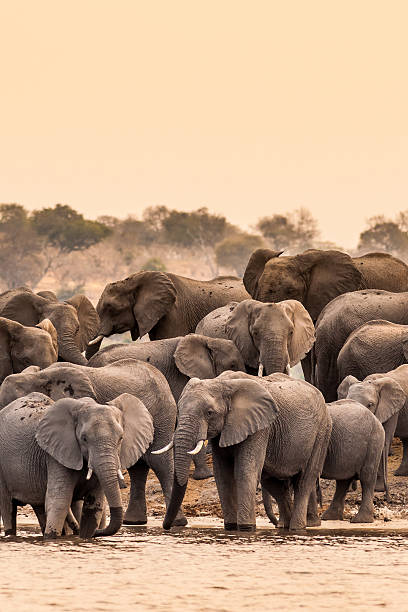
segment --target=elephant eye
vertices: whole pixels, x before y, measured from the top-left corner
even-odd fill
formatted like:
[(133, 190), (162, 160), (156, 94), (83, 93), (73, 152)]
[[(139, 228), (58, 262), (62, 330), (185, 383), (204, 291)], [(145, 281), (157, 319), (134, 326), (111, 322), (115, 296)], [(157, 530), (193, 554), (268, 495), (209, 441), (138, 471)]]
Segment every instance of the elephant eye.
[(87, 438), (86, 435), (82, 435), (82, 440), (83, 442), (87, 442)]
[(369, 402), (367, 405), (368, 408), (370, 408), (374, 406), (374, 403), (373, 402)]

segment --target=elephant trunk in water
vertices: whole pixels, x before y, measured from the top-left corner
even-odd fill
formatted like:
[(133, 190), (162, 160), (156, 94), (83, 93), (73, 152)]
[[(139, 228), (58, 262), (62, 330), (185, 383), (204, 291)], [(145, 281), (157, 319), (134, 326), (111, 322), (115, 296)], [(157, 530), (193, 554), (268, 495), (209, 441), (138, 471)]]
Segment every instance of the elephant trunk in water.
[(64, 334), (58, 337), (58, 348), (59, 356), (65, 361), (79, 365), (87, 365), (87, 361), (80, 351), (78, 347), (70, 334)]
[(102, 489), (106, 497), (110, 511), (110, 522), (104, 529), (98, 530), (92, 535), (99, 536), (108, 536), (113, 535), (119, 530), (122, 525), (123, 519), (123, 511), (118, 474), (119, 458), (110, 453), (107, 457), (96, 460), (96, 458), (91, 458), (90, 462), (97, 476)]
[(190, 451), (194, 450), (199, 441), (206, 438), (206, 434), (201, 434), (200, 429), (197, 425), (197, 422), (190, 418), (186, 417), (181, 417), (174, 436), (174, 479), (171, 497), (169, 505), (167, 509), (163, 524), (163, 529), (170, 529), (175, 519), (182, 504), (187, 486), (189, 473), (192, 457)]
[(264, 367), (266, 376), (274, 373), (286, 373), (286, 368), (288, 364), (288, 355), (285, 340), (274, 337), (266, 340), (260, 351), (260, 362)]

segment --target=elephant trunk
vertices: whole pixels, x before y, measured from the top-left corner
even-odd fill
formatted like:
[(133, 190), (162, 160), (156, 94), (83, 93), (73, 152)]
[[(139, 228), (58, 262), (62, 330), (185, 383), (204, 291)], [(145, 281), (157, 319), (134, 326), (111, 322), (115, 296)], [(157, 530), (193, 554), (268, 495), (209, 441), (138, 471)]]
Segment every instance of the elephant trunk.
[(97, 530), (94, 535), (95, 537), (102, 536), (108, 536), (113, 535), (121, 528), (123, 521), (123, 511), (118, 474), (119, 458), (109, 458), (95, 465), (94, 469), (107, 500), (110, 511), (110, 523), (103, 529)]
[(264, 367), (266, 376), (275, 373), (286, 373), (286, 369), (288, 364), (288, 355), (286, 342), (282, 339), (274, 337), (273, 339), (267, 339), (264, 346), (261, 347), (260, 354), (260, 362)]
[(73, 339), (69, 334), (64, 334), (58, 338), (58, 342), (59, 356), (64, 361), (72, 363), (79, 365), (87, 365), (87, 361), (80, 351)]

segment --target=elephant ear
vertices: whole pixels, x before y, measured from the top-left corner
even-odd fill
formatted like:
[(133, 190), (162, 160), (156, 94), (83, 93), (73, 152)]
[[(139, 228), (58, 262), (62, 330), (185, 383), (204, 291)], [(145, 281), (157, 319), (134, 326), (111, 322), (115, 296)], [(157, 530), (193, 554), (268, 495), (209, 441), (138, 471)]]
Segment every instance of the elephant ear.
[(61, 464), (70, 469), (79, 470), (83, 468), (83, 457), (76, 436), (76, 427), (75, 414), (78, 409), (78, 403), (74, 400), (66, 398), (58, 400), (46, 410), (43, 417), (39, 423), (35, 436), (36, 440), (40, 447)]
[(354, 264), (352, 258), (348, 255), (339, 251), (324, 251), (311, 249), (294, 257), (294, 261), (301, 274), (306, 278), (307, 291), (304, 305), (315, 322), (320, 313), (326, 305), (338, 295), (364, 288), (364, 284), (361, 273)]
[(406, 397), (404, 392), (401, 387), (396, 381), (389, 377), (381, 377), (372, 382), (380, 387), (380, 395), (377, 407), (374, 413), (381, 423), (384, 423), (401, 410), (405, 403)]
[(246, 364), (253, 368), (257, 368), (259, 364), (259, 353), (254, 343), (249, 330), (250, 324), (250, 320), (253, 314), (254, 308), (258, 303), (254, 300), (248, 299), (239, 303), (227, 320), (225, 325), (225, 329), (227, 337), (234, 342), (241, 354)]
[(55, 401), (65, 397), (77, 399), (84, 397), (89, 397), (96, 400), (96, 393), (86, 372), (93, 369), (66, 363), (55, 363), (40, 372), (39, 377), (39, 381), (45, 391), (43, 392)]
[(337, 392), (338, 398), (339, 400), (347, 398), (350, 386), (356, 383), (360, 382), (357, 378), (351, 375), (347, 375), (343, 380), (338, 387)]
[(315, 330), (313, 322), (309, 314), (302, 304), (296, 300), (287, 300), (280, 303), (291, 320), (294, 327), (290, 341), (288, 342), (289, 362), (290, 367), (295, 366), (311, 349), (315, 341)]
[(0, 317), (0, 383), (9, 375), (13, 373), (13, 368), (11, 356), (11, 337), (9, 328), (9, 324), (14, 322), (10, 321), (6, 318)]
[(134, 465), (147, 450), (153, 441), (154, 435), (154, 429), (153, 420), (151, 415), (141, 400), (130, 394), (124, 393), (108, 403), (118, 408), (122, 412), (123, 420), (123, 429), (124, 431), (120, 454), (120, 459), (122, 467), (126, 469)]
[(252, 254), (249, 260), (243, 277), (243, 281), (245, 288), (249, 294), (253, 297), (255, 294), (259, 278), (263, 272), (266, 263), (271, 259), (280, 256), (284, 251), (276, 251), (269, 249), (257, 249)]
[(176, 365), (180, 372), (191, 378), (207, 379), (216, 377), (216, 373), (212, 356), (206, 337), (198, 334), (188, 334), (179, 341), (176, 351), (174, 353), (174, 358)]
[(408, 334), (404, 333), (402, 335), (402, 349), (404, 357), (406, 361), (404, 362), (408, 363)]
[(225, 447), (237, 444), (243, 441), (249, 436), (272, 425), (278, 415), (279, 410), (270, 393), (258, 382), (251, 380), (236, 379), (224, 383), (229, 397), (230, 405), (221, 434), (219, 445), (221, 447)]
[(87, 348), (89, 341), (96, 337), (98, 333), (100, 324), (99, 316), (89, 299), (84, 294), (76, 294), (65, 302), (71, 305), (76, 309), (79, 322), (79, 338), (80, 344), (79, 348), (82, 353)]
[(18, 293), (11, 298), (3, 309), (1, 315), (6, 318), (17, 321), (23, 325), (30, 326), (35, 326), (40, 321), (42, 312), (47, 304), (47, 300), (26, 289), (20, 293)]
[(59, 301), (55, 294), (51, 291), (39, 291), (41, 292), (37, 292), (37, 295), (44, 298), (50, 302), (57, 302)]
[(176, 300), (177, 292), (173, 283), (167, 275), (163, 273), (155, 271), (144, 271), (136, 274), (129, 278), (134, 295), (134, 301), (133, 312), (139, 328), (139, 336), (142, 337), (152, 329), (164, 315), (166, 315)]
[(58, 343), (57, 332), (54, 326), (50, 320), (48, 319), (44, 319), (39, 323), (38, 323), (37, 327), (44, 330), (50, 334), (54, 350), (56, 353), (56, 360), (58, 356)]

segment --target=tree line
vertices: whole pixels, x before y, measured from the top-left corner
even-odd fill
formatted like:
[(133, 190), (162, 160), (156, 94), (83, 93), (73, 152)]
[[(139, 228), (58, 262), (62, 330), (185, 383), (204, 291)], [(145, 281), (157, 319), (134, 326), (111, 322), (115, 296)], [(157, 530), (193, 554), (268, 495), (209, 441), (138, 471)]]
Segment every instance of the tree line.
[[(122, 219), (112, 216), (103, 216), (91, 221), (64, 203), (29, 212), (21, 204), (0, 204), (0, 284), (2, 290), (28, 284), (33, 289), (38, 287), (45, 277), (54, 276), (62, 297), (84, 287), (87, 274), (104, 281), (141, 269), (166, 270), (166, 261), (191, 259), (205, 266), (209, 276), (215, 276), (221, 272), (242, 276), (250, 254), (257, 248), (266, 247), (292, 254), (311, 248), (342, 248), (334, 244), (322, 241), (317, 221), (307, 209), (301, 208), (292, 213), (272, 215), (260, 218), (250, 231), (245, 231), (229, 222), (225, 216), (211, 213), (204, 207), (188, 213), (160, 206), (146, 208), (139, 219), (133, 216)], [(408, 211), (404, 211), (393, 220), (381, 216), (371, 217), (361, 235), (355, 253), (376, 250), (384, 250), (404, 259), (408, 259)]]

